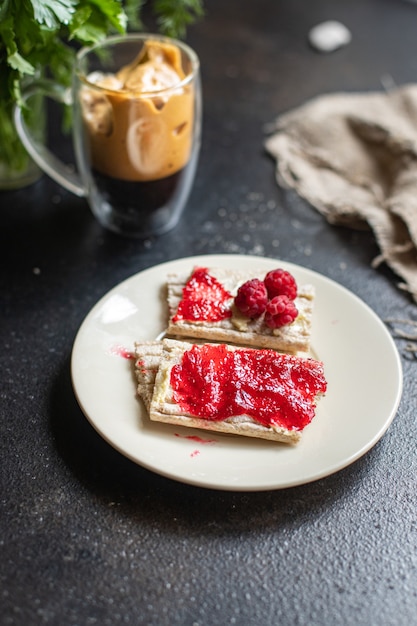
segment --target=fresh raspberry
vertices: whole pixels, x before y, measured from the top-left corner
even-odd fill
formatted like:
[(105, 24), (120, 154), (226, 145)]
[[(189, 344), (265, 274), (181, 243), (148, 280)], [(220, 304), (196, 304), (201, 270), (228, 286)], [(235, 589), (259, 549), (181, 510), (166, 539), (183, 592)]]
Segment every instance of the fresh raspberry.
[(256, 278), (247, 281), (239, 287), (235, 300), (235, 304), (239, 311), (246, 316), (252, 318), (259, 317), (265, 310), (268, 301), (267, 292), (264, 282)]
[(265, 312), (265, 317), (264, 319), (267, 326), (271, 328), (278, 328), (292, 323), (298, 315), (298, 311), (293, 301), (285, 295), (278, 295), (271, 299), (267, 304)]
[(295, 279), (288, 271), (281, 269), (277, 269), (269, 272), (266, 274), (264, 281), (270, 300), (271, 299), (279, 295), (286, 295), (291, 300), (295, 300), (297, 293), (297, 285)]

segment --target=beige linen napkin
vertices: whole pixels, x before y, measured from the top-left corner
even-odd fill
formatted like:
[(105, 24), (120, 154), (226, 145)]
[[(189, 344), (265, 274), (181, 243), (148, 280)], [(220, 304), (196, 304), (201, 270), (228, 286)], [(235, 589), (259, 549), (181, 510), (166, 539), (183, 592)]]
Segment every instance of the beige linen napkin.
[(277, 161), (277, 182), (284, 187), (292, 188), (322, 213), (330, 223), (356, 228), (367, 225), (372, 229), (381, 252), (374, 262), (375, 267), (384, 260), (402, 280), (398, 287), (407, 290), (417, 302), (417, 85), (408, 85), (385, 93), (375, 92), (358, 94), (342, 93), (321, 96), (292, 111), (281, 116), (276, 120), (273, 133), (265, 142), (266, 149)]

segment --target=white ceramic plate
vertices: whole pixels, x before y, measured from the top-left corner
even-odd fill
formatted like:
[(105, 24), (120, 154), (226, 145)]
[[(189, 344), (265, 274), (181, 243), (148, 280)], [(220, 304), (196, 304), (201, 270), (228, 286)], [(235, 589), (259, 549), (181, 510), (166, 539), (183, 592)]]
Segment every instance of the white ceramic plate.
[[(77, 399), (87, 418), (105, 440), (124, 455), (145, 468), (179, 481), (209, 488), (240, 491), (255, 491), (284, 488), (310, 482), (331, 474), (349, 465), (368, 451), (382, 436), (394, 418), (402, 393), (402, 372), (400, 359), (393, 340), (382, 322), (370, 308), (348, 290), (317, 273), (290, 263), (250, 256), (221, 255), (186, 258), (156, 266), (131, 277), (114, 288), (98, 302), (85, 319), (76, 337), (72, 355), (72, 380)], [(315, 355), (324, 362), (328, 391), (318, 405), (316, 417), (304, 432), (302, 440), (296, 447), (243, 437), (213, 434), (186, 428), (150, 422), (136, 395), (132, 361), (124, 357), (133, 349), (135, 341), (155, 339), (165, 330), (168, 311), (162, 294), (167, 272), (190, 270), (196, 265), (241, 268), (259, 268), (262, 273), (280, 266), (292, 272), (299, 284), (312, 283), (316, 289), (312, 344)]]

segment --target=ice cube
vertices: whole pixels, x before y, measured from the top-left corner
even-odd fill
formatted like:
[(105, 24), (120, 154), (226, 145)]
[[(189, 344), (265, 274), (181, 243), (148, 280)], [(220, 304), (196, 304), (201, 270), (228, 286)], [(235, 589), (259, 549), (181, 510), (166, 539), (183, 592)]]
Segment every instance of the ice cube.
[(111, 104), (105, 94), (86, 87), (81, 92), (81, 102), (83, 117), (89, 128), (91, 133), (109, 136), (113, 133), (113, 112)]
[(163, 120), (156, 118), (150, 118), (142, 117), (134, 122), (129, 129), (127, 136), (127, 150), (131, 163), (136, 170), (147, 176), (151, 177), (157, 174), (166, 159), (167, 150), (166, 129)]

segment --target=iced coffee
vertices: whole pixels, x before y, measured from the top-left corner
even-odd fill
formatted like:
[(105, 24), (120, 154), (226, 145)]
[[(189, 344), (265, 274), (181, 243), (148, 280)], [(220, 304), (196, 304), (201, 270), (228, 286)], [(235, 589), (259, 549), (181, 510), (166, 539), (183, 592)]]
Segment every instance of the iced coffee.
[(81, 111), (85, 137), (85, 150), (93, 176), (92, 185), (104, 204), (117, 209), (116, 219), (138, 221), (139, 214), (144, 223), (152, 222), (152, 230), (158, 229), (158, 220), (162, 223), (167, 222), (166, 210), (172, 211), (174, 199), (183, 193), (184, 179), (187, 175), (187, 168), (193, 168), (192, 159), (195, 125), (195, 81), (186, 82), (188, 68), (184, 67), (181, 51), (177, 46), (163, 41), (147, 39), (135, 58), (115, 72), (92, 71), (88, 74), (86, 83), (80, 92)]

